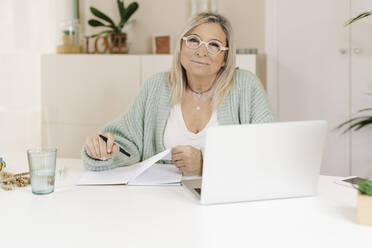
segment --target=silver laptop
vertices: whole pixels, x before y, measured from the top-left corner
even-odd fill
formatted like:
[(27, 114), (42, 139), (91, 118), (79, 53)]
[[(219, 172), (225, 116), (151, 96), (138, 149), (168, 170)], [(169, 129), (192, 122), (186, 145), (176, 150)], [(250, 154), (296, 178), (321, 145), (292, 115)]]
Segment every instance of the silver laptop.
[(326, 135), (327, 121), (302, 121), (298, 122), (283, 122), (263, 124), (254, 124), (210, 127), (207, 131), (203, 168), (202, 179), (182, 180), (183, 185), (189, 189), (199, 198), (201, 204), (211, 204), (271, 199), (312, 196), (316, 194)]

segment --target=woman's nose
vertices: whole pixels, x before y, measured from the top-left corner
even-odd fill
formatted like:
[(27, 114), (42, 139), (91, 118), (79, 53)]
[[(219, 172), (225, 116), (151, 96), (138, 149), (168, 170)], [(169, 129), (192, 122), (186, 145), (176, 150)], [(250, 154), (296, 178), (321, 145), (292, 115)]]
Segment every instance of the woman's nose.
[(196, 51), (196, 54), (200, 56), (207, 56), (208, 53), (206, 44), (202, 44)]

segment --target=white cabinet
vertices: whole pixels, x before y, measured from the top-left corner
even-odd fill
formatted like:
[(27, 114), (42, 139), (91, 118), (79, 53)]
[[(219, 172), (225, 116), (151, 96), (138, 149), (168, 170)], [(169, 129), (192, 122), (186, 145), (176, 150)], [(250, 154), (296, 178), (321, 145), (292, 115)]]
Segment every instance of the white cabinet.
[[(42, 83), (42, 104), (43, 108), (42, 127), (42, 144), (57, 147), (59, 156), (79, 158), (82, 146), (87, 136), (94, 133), (108, 122), (114, 119), (126, 111), (139, 91), (142, 84), (153, 73), (171, 70), (172, 55), (43, 55), (41, 67)], [(257, 69), (256, 63), (257, 55), (239, 55), (237, 59), (239, 67), (256, 73)]]
[(342, 135), (335, 127), (355, 114), (358, 109), (372, 107), (372, 96), (363, 95), (363, 92), (372, 92), (372, 18), (366, 19), (346, 27), (342, 26), (348, 19), (364, 11), (372, 10), (372, 0), (319, 0), (309, 1), (287, 0), (266, 0), (266, 6), (272, 15), (266, 16), (271, 39), (267, 43), (271, 52), (268, 56), (275, 62), (268, 65), (277, 69), (275, 70), (268, 69), (270, 73), (268, 86), (275, 83), (277, 91), (277, 108), (279, 117), (283, 121), (322, 119), (329, 120), (328, 134), (322, 170), (323, 174), (344, 176), (353, 175), (372, 176), (372, 129), (368, 128), (352, 135), (350, 133)]

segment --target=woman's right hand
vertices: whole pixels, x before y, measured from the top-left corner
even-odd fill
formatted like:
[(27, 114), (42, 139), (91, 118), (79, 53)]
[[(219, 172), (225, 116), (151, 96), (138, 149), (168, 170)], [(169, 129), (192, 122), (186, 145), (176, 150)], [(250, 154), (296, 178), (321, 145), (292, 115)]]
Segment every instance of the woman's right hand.
[[(105, 133), (101, 132), (103, 133), (97, 133), (93, 135), (87, 137), (85, 142), (84, 147), (89, 157), (99, 160), (106, 160), (114, 156), (114, 154), (118, 152), (119, 150), (119, 146), (115, 144), (114, 143), (115, 136), (111, 133)], [(100, 134), (106, 137), (107, 137), (107, 143), (101, 138), (99, 136)]]

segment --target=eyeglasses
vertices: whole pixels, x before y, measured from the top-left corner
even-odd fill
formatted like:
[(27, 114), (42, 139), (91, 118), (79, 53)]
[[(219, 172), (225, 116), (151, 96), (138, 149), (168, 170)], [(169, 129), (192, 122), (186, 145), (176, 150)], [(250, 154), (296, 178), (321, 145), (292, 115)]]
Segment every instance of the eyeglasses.
[(224, 45), (219, 42), (214, 40), (212, 40), (208, 42), (203, 41), (196, 35), (190, 35), (182, 38), (186, 43), (186, 45), (188, 48), (196, 50), (197, 49), (202, 45), (204, 44), (206, 46), (208, 53), (212, 55), (216, 55), (220, 53), (222, 51), (228, 50), (228, 48), (222, 46)]

